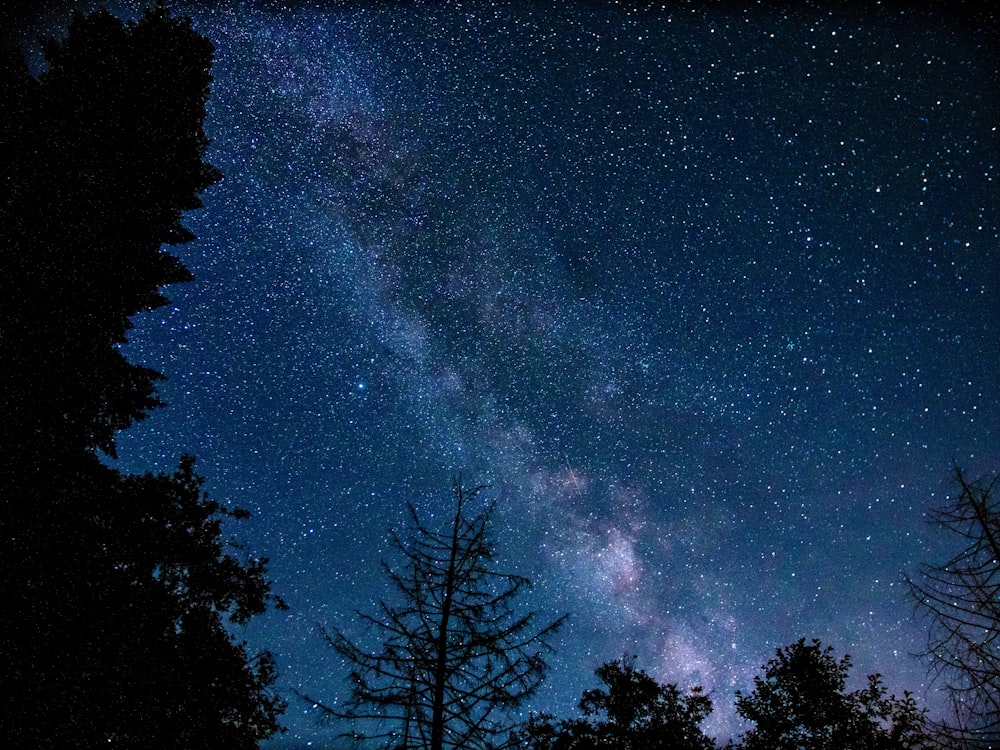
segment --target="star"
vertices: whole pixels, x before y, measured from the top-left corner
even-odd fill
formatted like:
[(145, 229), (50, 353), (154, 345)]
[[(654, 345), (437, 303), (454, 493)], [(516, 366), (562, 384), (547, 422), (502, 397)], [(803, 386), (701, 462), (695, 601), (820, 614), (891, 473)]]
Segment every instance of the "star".
[[(813, 636), (853, 656), (855, 666), (938, 711), (941, 697), (927, 686), (926, 666), (911, 658), (926, 638), (902, 587), (885, 585), (944, 552), (923, 516), (947, 496), (953, 459), (977, 476), (1000, 465), (1000, 367), (993, 69), (985, 28), (941, 14), (679, 6), (542, 10), (530, 3), (278, 5), (222, 2), (181, 6), (217, 48), (208, 120), (209, 158), (226, 177), (186, 219), (199, 240), (176, 249), (197, 281), (168, 291), (172, 305), (138, 319), (125, 354), (168, 375), (160, 391), (170, 406), (124, 434), (118, 445), (123, 469), (169, 471), (181, 451), (195, 453), (211, 494), (255, 511), (234, 533), (255, 553), (269, 557), (275, 588), (292, 610), (259, 617), (240, 636), (278, 656), (280, 690), (335, 696), (343, 686), (342, 668), (314, 631), (315, 620), (341, 626), (389, 590), (379, 564), (389, 527), (405, 528), (404, 499), (432, 515), (447, 501), (452, 475), (487, 483), (497, 502), (497, 560), (534, 581), (530, 605), (551, 615), (574, 613), (534, 709), (569, 716), (600, 663), (631, 653), (658, 678), (713, 690), (713, 731), (724, 741), (738, 728), (731, 701), (779, 646)], [(293, 698), (277, 748), (320, 744), (335, 735)], [(136, 14), (130, 3), (112, 4), (113, 13)]]

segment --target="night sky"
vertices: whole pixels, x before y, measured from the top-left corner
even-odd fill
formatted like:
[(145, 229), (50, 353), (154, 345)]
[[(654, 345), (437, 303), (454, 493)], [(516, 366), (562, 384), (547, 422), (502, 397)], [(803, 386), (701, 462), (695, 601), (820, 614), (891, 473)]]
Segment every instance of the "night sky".
[[(931, 531), (924, 514), (949, 496), (953, 460), (974, 476), (1000, 468), (1000, 229), (997, 186), (998, 62), (995, 18), (793, 4), (787, 10), (706, 3), (653, 6), (484, 2), (404, 4), (355, 2), (342, 7), (251, 3), (177, 5), (218, 48), (208, 118), (209, 160), (226, 175), (185, 222), (200, 239), (176, 249), (197, 281), (166, 290), (173, 303), (138, 320), (127, 354), (169, 376), (160, 390), (169, 406), (119, 437), (122, 468), (171, 470), (181, 452), (194, 452), (213, 496), (254, 512), (232, 531), (255, 554), (269, 557), (274, 587), (292, 609), (260, 617), (237, 635), (277, 655), (289, 731), (269, 745), (296, 748), (337, 734), (290, 692), (295, 688), (331, 700), (343, 689), (344, 667), (319, 637), (316, 622), (354, 632), (353, 609), (369, 610), (388, 590), (378, 564), (409, 499), (430, 523), (448, 519), (451, 476), (492, 485), (500, 568), (526, 574), (536, 584), (523, 606), (573, 620), (556, 638), (549, 678), (532, 707), (569, 717), (598, 664), (630, 653), (658, 680), (710, 688), (717, 707), (707, 729), (724, 740), (739, 728), (731, 704), (777, 647), (813, 636), (853, 656), (855, 677), (881, 671), (893, 693), (909, 689), (934, 708), (918, 652), (926, 635), (900, 580), (926, 562), (943, 561), (950, 540)], [(136, 18), (138, 3), (110, 7)]]

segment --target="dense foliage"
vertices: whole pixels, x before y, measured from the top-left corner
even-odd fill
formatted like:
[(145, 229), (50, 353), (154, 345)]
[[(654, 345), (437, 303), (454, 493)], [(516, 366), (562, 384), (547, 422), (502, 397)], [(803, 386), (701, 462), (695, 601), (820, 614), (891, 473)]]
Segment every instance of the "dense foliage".
[[(850, 658), (834, 659), (831, 648), (823, 648), (817, 640), (807, 644), (804, 639), (777, 651), (754, 682), (756, 688), (748, 695), (737, 693), (736, 710), (751, 726), (740, 738), (726, 744), (728, 750), (928, 750), (935, 745), (925, 723), (924, 715), (907, 692), (901, 700), (887, 694), (878, 675), (869, 675), (866, 688), (851, 692), (844, 690), (850, 669)], [(712, 712), (712, 700), (697, 687), (683, 693), (675, 684), (660, 684), (634, 665), (634, 659), (606, 663), (595, 672), (605, 687), (585, 691), (579, 705), (583, 717), (558, 721), (546, 714), (533, 716), (517, 738), (526, 750), (712, 750), (718, 745), (700, 727)]]
[(755, 725), (742, 738), (741, 747), (745, 750), (907, 750), (929, 747), (922, 714), (908, 692), (900, 699), (886, 694), (879, 675), (869, 675), (866, 688), (851, 692), (845, 690), (850, 668), (850, 657), (834, 659), (832, 647), (823, 648), (818, 641), (807, 642), (803, 639), (778, 651), (764, 667), (764, 675), (755, 678), (753, 691), (748, 695), (737, 694), (736, 708), (739, 714)]
[(623, 660), (602, 665), (595, 672), (605, 687), (585, 691), (579, 705), (585, 717), (554, 722), (553, 717), (545, 715), (533, 717), (521, 738), (525, 746), (533, 750), (597, 750), (601, 748), (618, 748), (622, 750), (713, 750), (715, 742), (704, 733), (700, 725), (712, 710), (712, 700), (697, 687), (685, 694), (674, 684), (660, 685), (644, 671), (636, 668), (633, 660)]
[(184, 457), (174, 475), (127, 476), (100, 461), (97, 451), (115, 456), (115, 432), (143, 418), (159, 403), (154, 388), (162, 374), (127, 360), (120, 350), (136, 313), (164, 305), (162, 286), (191, 279), (188, 269), (160, 246), (194, 238), (180, 223), (182, 211), (200, 206), (199, 194), (220, 177), (202, 158), (208, 141), (202, 130), (213, 49), (209, 41), (160, 7), (127, 24), (105, 12), (75, 16), (65, 40), (44, 42), (47, 69), (35, 79), (16, 55), (5, 53), (0, 81), (0, 156), (7, 167), (0, 191), (0, 362), (2, 465), (0, 472), (0, 568), (4, 582), (1, 667), (7, 697), (0, 724), (6, 746), (18, 748), (251, 747), (276, 730), (281, 701), (269, 693), (275, 670), (269, 654), (250, 656), (226, 629), (265, 610), (271, 598), (262, 560), (243, 559), (221, 541), (220, 519), (227, 511), (204, 495), (191, 458)]

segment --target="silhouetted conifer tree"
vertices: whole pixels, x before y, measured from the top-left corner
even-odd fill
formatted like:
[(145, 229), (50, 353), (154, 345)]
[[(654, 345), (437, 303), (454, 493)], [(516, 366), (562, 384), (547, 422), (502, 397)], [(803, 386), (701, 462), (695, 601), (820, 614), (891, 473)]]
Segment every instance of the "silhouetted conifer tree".
[(0, 187), (0, 399), (4, 412), (0, 421), (0, 527), (0, 572), (4, 587), (0, 619), (0, 668), (6, 696), (0, 723), (5, 748), (251, 748), (276, 730), (281, 702), (267, 691), (275, 676), (269, 654), (251, 656), (228, 634), (224, 622), (244, 623), (274, 600), (264, 577), (265, 560), (240, 560), (220, 542), (220, 516), (228, 512), (203, 495), (191, 459), (185, 457), (174, 475), (125, 476), (97, 460), (96, 450), (115, 455), (114, 434), (158, 406), (154, 387), (161, 374), (126, 360), (119, 350), (135, 313), (165, 304), (161, 286), (190, 279), (187, 269), (160, 245), (192, 239), (180, 222), (182, 211), (200, 206), (199, 194), (220, 177), (202, 158), (207, 141), (202, 130), (213, 48), (190, 24), (159, 7), (127, 25), (105, 12), (75, 16), (65, 40), (44, 43), (48, 67), (36, 80), (18, 56), (5, 51), (0, 62), (0, 156), (7, 168)]
[(517, 721), (509, 715), (536, 691), (548, 668), (541, 652), (549, 649), (548, 638), (565, 622), (565, 616), (539, 628), (534, 628), (535, 612), (516, 613), (513, 602), (530, 584), (527, 578), (491, 569), (495, 551), (487, 533), (495, 503), (473, 514), (470, 509), (484, 486), (465, 489), (459, 480), (454, 482), (455, 510), (449, 525), (434, 530), (421, 521), (412, 505), (408, 504), (412, 525), (405, 540), (393, 535), (394, 545), (403, 558), (402, 566), (383, 565), (397, 596), (395, 602), (382, 602), (376, 615), (357, 613), (367, 628), (376, 634), (376, 648), (356, 643), (339, 630), (322, 630), (329, 645), (351, 664), (351, 694), (341, 708), (302, 695), (328, 716), (372, 728), (345, 733), (358, 740), (374, 740), (383, 747), (475, 750), (508, 747)]

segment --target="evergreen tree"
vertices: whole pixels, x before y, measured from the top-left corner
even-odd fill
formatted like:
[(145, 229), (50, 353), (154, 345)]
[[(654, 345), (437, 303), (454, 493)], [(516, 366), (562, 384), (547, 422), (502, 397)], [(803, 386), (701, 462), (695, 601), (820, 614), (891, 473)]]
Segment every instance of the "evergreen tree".
[(0, 521), (4, 542), (0, 550), (4, 605), (0, 610), (0, 660), (7, 700), (0, 716), (0, 735), (11, 748), (103, 748), (252, 747), (276, 730), (281, 702), (267, 690), (275, 677), (269, 654), (251, 655), (227, 631), (226, 622), (243, 623), (275, 601), (264, 577), (264, 562), (223, 546), (219, 519), (229, 512), (204, 495), (190, 457), (171, 475), (126, 476), (98, 461), (97, 450), (115, 455), (114, 434), (157, 407), (155, 371), (127, 361), (120, 351), (134, 314), (166, 303), (160, 287), (191, 278), (186, 268), (160, 245), (193, 239), (180, 223), (182, 211), (200, 206), (199, 194), (220, 177), (202, 158), (207, 142), (202, 129), (213, 48), (190, 24), (158, 7), (128, 25), (105, 12), (75, 16), (65, 40), (44, 43), (48, 69), (35, 79), (18, 56), (4, 51), (0, 64), (0, 156), (8, 167), (0, 187), (0, 362), (0, 401), (5, 412), (0, 423)]
[(119, 350), (135, 314), (167, 303), (160, 287), (192, 279), (188, 269), (160, 246), (188, 241), (194, 236), (180, 224), (182, 211), (201, 206), (199, 193), (219, 179), (219, 172), (202, 160), (207, 141), (202, 129), (213, 48), (185, 19), (173, 18), (162, 7), (146, 13), (137, 24), (125, 24), (105, 11), (74, 18), (65, 41), (46, 40), (44, 47), (49, 66), (37, 81), (30, 77), (22, 61), (7, 57), (2, 153), (10, 164), (0, 209), (3, 229), (2, 266), (4, 381), (10, 412), (3, 428), (9, 443), (28, 447), (98, 448), (114, 456), (114, 433), (146, 415), (158, 403), (154, 391), (160, 373), (128, 362)]
[(404, 563), (397, 567), (383, 566), (397, 594), (397, 603), (382, 602), (377, 615), (359, 614), (366, 627), (383, 637), (376, 649), (355, 643), (339, 630), (323, 632), (330, 646), (351, 664), (351, 693), (343, 709), (303, 696), (329, 716), (372, 728), (348, 733), (357, 740), (377, 740), (383, 747), (469, 750), (506, 747), (516, 723), (509, 714), (535, 692), (548, 669), (541, 651), (549, 648), (547, 640), (565, 621), (565, 616), (539, 628), (534, 628), (535, 612), (516, 613), (513, 602), (530, 584), (527, 578), (493, 570), (494, 549), (487, 533), (495, 504), (490, 503), (476, 514), (469, 510), (484, 486), (467, 489), (457, 479), (454, 484), (455, 507), (451, 522), (444, 529), (432, 529), (421, 521), (412, 505), (408, 505), (412, 523), (408, 539), (392, 537)]

